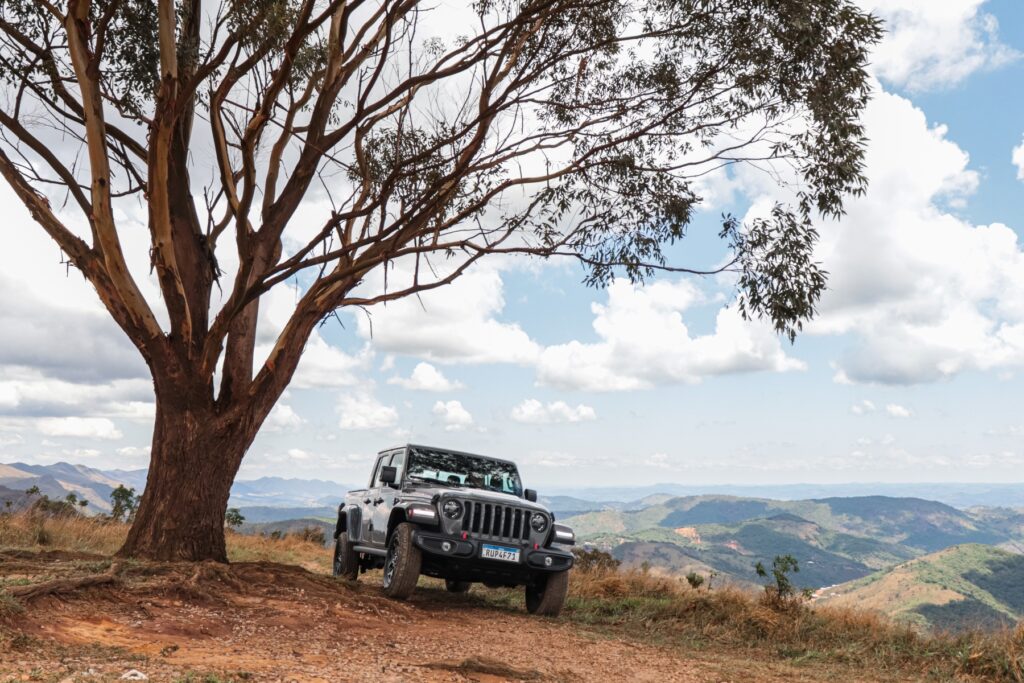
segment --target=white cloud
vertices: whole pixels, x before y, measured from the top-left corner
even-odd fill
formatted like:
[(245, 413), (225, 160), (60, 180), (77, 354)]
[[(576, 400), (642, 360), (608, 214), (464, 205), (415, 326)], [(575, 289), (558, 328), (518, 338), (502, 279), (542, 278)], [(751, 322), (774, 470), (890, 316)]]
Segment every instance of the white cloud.
[(568, 423), (596, 420), (596, 414), (593, 408), (583, 404), (578, 404), (575, 408), (562, 401), (551, 402), (546, 405), (535, 399), (527, 399), (513, 408), (511, 412), (511, 419), (517, 422), (532, 424)]
[(441, 371), (431, 364), (424, 362), (420, 362), (414, 368), (409, 378), (395, 377), (388, 380), (388, 384), (395, 384), (407, 389), (434, 392), (448, 392), (463, 388), (463, 384), (459, 382), (454, 382), (445, 377)]
[(63, 418), (42, 418), (36, 421), (36, 428), (42, 435), (57, 437), (71, 437), (113, 440), (121, 439), (123, 435), (111, 420), (103, 418), (61, 417)]
[(264, 424), (264, 430), (271, 432), (293, 431), (298, 429), (304, 424), (305, 420), (299, 416), (291, 406), (285, 403), (278, 403), (272, 410), (268, 416)]
[[(488, 363), (506, 363), (529, 364), (536, 359), (540, 349), (516, 323), (504, 322), (498, 319), (505, 305), (501, 272), (495, 262), (474, 266), (449, 285), (370, 308), (369, 316), (357, 315), (357, 330), (364, 339), (371, 340), (374, 348), (384, 351), (416, 356), (436, 362)], [(406, 286), (411, 279), (411, 269), (396, 267), (388, 271), (389, 288)], [(383, 291), (383, 274), (376, 271), (368, 279), (367, 290), (374, 292)]]
[(399, 417), (397, 410), (391, 406), (383, 405), (370, 395), (365, 394), (344, 394), (339, 398), (338, 409), (340, 416), (339, 425), (342, 429), (351, 430), (367, 430), (388, 428), (397, 424)]
[(872, 54), (872, 69), (878, 76), (892, 84), (914, 90), (948, 87), (960, 83), (974, 72), (998, 67), (1018, 58), (1020, 54), (1001, 42), (998, 36), (998, 24), (994, 16), (981, 10), (986, 0), (860, 0), (858, 4), (885, 20), (886, 35)]
[(860, 402), (855, 404), (850, 408), (850, 412), (856, 415), (862, 415), (876, 411), (877, 408), (873, 402), (865, 399)]
[(0, 383), (0, 409), (17, 407), (20, 402), (20, 397), (17, 388), (8, 383)]
[(885, 410), (888, 415), (895, 418), (908, 418), (912, 416), (912, 411), (902, 405), (896, 404), (887, 404)]
[(848, 201), (848, 215), (838, 224), (824, 225), (817, 255), (830, 275), (829, 289), (822, 298), (819, 318), (806, 328), (812, 334), (848, 335), (849, 346), (836, 363), (836, 381), (905, 384), (938, 380), (968, 370), (1012, 369), (1024, 365), (1024, 255), (1015, 232), (1002, 224), (975, 226), (961, 219), (948, 208), (970, 194), (978, 183), (978, 175), (968, 167), (968, 155), (948, 138), (945, 126), (929, 127), (923, 112), (903, 97), (881, 92), (866, 109), (865, 124), (870, 143), (865, 164), (870, 186), (866, 196)]
[(769, 371), (778, 372), (803, 368), (803, 363), (785, 355), (778, 336), (767, 325), (743, 320), (734, 308), (721, 309), (717, 314), (714, 333), (692, 337), (681, 314), (702, 300), (701, 293), (691, 281), (658, 281), (643, 287), (618, 280), (609, 287), (607, 304), (593, 304), (594, 329), (600, 340), (594, 344), (575, 341), (545, 348), (538, 363), (538, 378), (541, 383), (568, 389), (595, 391), (631, 390), (673, 383), (695, 383), (708, 376), (742, 372)]
[(1024, 140), (1021, 144), (1013, 148), (1012, 153), (1012, 163), (1017, 167), (1017, 180), (1024, 180)]
[(445, 402), (438, 400), (433, 407), (433, 414), (441, 419), (446, 431), (461, 431), (473, 425), (473, 418), (469, 411), (464, 408), (460, 401), (454, 400)]
[(287, 454), (288, 458), (295, 460), (304, 461), (308, 460), (312, 457), (310, 453), (301, 449), (297, 448), (288, 449)]

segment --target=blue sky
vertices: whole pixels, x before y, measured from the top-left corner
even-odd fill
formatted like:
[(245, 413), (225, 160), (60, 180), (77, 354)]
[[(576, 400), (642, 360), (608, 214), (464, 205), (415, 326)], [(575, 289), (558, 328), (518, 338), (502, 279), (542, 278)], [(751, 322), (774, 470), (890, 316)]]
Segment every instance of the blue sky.
[[(450, 288), (372, 311), (373, 337), (365, 313), (344, 312), (317, 332), (297, 380), (263, 430), (242, 468), (242, 479), (274, 474), (361, 482), (373, 451), (411, 440), (517, 459), (529, 486), (571, 486), (673, 482), (697, 484), (886, 481), (1024, 481), (1024, 379), (1024, 258), (1019, 241), (1021, 181), (1013, 150), (1023, 142), (1024, 8), (1015, 0), (862, 1), (889, 20), (889, 33), (874, 59), (877, 93), (868, 113), (870, 191), (840, 224), (823, 224), (820, 258), (833, 277), (818, 320), (792, 346), (756, 324), (743, 324), (727, 304), (732, 291), (727, 281), (664, 277), (638, 288), (621, 281), (608, 290), (586, 289), (574, 263), (487, 262)], [(95, 310), (94, 295), (75, 277), (65, 278), (49, 246), (4, 189), (0, 199), (16, 218), (8, 224), (20, 249), (1, 253), (0, 336), (0, 461), (77, 461), (97, 468), (146, 466), (152, 400), (130, 347)], [(722, 211), (751, 216), (776, 197), (757, 178), (741, 173), (718, 179), (675, 260), (685, 265), (712, 265), (725, 254), (715, 235)], [(265, 310), (267, 335), (295, 292), (282, 289)]]

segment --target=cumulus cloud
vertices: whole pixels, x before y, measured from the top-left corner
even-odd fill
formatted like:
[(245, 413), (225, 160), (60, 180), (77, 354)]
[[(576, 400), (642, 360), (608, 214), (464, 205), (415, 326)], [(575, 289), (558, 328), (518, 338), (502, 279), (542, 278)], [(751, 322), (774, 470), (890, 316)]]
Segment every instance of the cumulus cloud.
[(836, 381), (906, 384), (939, 380), (967, 370), (1013, 369), (1024, 364), (1024, 255), (1015, 232), (1003, 224), (973, 225), (957, 216), (950, 208), (968, 196), (978, 184), (977, 174), (968, 167), (968, 155), (948, 138), (945, 126), (929, 126), (924, 113), (904, 97), (882, 92), (869, 104), (864, 121), (870, 141), (865, 168), (871, 184), (867, 195), (848, 202), (848, 215), (838, 224), (824, 225), (817, 255), (830, 273), (829, 289), (822, 298), (819, 318), (806, 328), (812, 334), (848, 335), (850, 343), (837, 363)]
[(460, 401), (454, 400), (445, 402), (438, 400), (433, 407), (433, 414), (439, 418), (444, 425), (446, 431), (462, 431), (472, 426), (474, 421), (470, 412), (464, 408)]
[(527, 399), (513, 408), (511, 412), (511, 419), (517, 422), (531, 424), (571, 423), (596, 420), (596, 413), (592, 407), (582, 404), (573, 407), (562, 401), (556, 401), (545, 404), (535, 399)]
[(264, 424), (263, 429), (269, 432), (276, 432), (293, 431), (299, 429), (305, 422), (291, 406), (285, 403), (278, 403), (272, 410), (268, 416)]
[(70, 437), (115, 440), (121, 439), (123, 435), (111, 420), (103, 418), (62, 417), (64, 418), (42, 418), (35, 422), (37, 431), (43, 435), (55, 437)]
[[(481, 263), (461, 276), (450, 285), (424, 292), (420, 296), (401, 299), (372, 307), (368, 316), (357, 316), (357, 330), (362, 337), (372, 341), (374, 348), (384, 351), (416, 356), (437, 362), (530, 364), (535, 360), (540, 348), (517, 323), (499, 320), (505, 305), (501, 272), (495, 263)], [(411, 279), (411, 268), (395, 267), (388, 275), (390, 286), (395, 287)], [(382, 273), (375, 273), (368, 278), (367, 288), (371, 291), (383, 291)]]
[(593, 327), (600, 341), (592, 343), (574, 341), (545, 348), (538, 362), (538, 378), (541, 383), (567, 389), (594, 391), (632, 390), (673, 383), (695, 383), (708, 376), (755, 371), (783, 371), (803, 369), (803, 363), (786, 355), (776, 334), (767, 325), (743, 320), (734, 308), (722, 309), (717, 313), (714, 332), (706, 335), (692, 335), (683, 320), (683, 313), (703, 300), (695, 284), (687, 280), (655, 282), (644, 287), (618, 280), (607, 289), (608, 303), (592, 305), (595, 318)]
[(429, 363), (421, 362), (415, 366), (409, 378), (393, 377), (388, 380), (388, 384), (395, 384), (407, 389), (432, 392), (450, 392), (465, 387), (461, 382), (452, 381), (445, 377), (441, 371)]
[(859, 0), (859, 4), (885, 21), (886, 34), (872, 56), (872, 69), (882, 79), (894, 85), (912, 90), (925, 90), (956, 85), (975, 72), (998, 67), (1019, 58), (1019, 53), (1001, 42), (998, 36), (998, 22), (994, 16), (981, 10), (986, 0)]
[(1021, 144), (1013, 148), (1011, 157), (1012, 163), (1017, 167), (1017, 180), (1024, 180), (1024, 140)]
[(350, 430), (364, 430), (381, 429), (395, 426), (398, 422), (399, 416), (395, 407), (383, 405), (369, 394), (362, 394), (345, 394), (340, 397), (338, 405), (340, 416), (339, 425), (341, 429)]
[(888, 404), (885, 409), (887, 414), (891, 417), (898, 418), (908, 418), (912, 416), (912, 411), (902, 405), (896, 404)]
[(872, 401), (864, 399), (850, 407), (850, 412), (856, 415), (862, 415), (874, 412), (877, 410), (876, 406)]

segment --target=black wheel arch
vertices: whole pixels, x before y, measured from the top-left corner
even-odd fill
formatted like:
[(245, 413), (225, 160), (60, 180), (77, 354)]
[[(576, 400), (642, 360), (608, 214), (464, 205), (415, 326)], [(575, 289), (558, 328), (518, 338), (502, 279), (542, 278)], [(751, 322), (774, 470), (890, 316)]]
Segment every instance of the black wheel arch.
[(385, 545), (389, 544), (393, 533), (396, 527), (400, 524), (409, 521), (405, 508), (396, 506), (391, 512), (389, 518), (387, 527)]
[(351, 530), (359, 530), (360, 512), (358, 508), (354, 506), (347, 506), (343, 504), (339, 507), (337, 522), (334, 533), (335, 540), (343, 533), (349, 532), (350, 538), (352, 535)]

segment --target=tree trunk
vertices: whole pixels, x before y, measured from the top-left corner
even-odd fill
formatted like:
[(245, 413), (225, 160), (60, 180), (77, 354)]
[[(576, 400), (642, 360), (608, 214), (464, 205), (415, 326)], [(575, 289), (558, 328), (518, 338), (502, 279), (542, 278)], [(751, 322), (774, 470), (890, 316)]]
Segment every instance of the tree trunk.
[(255, 436), (256, 429), (236, 423), (232, 424), (217, 415), (211, 401), (195, 408), (196, 401), (183, 400), (181, 396), (161, 397), (158, 386), (157, 409), (147, 483), (133, 523), (119, 556), (169, 561), (196, 561), (209, 560), (227, 562), (224, 529), (224, 520), (231, 486), (244, 455)]

